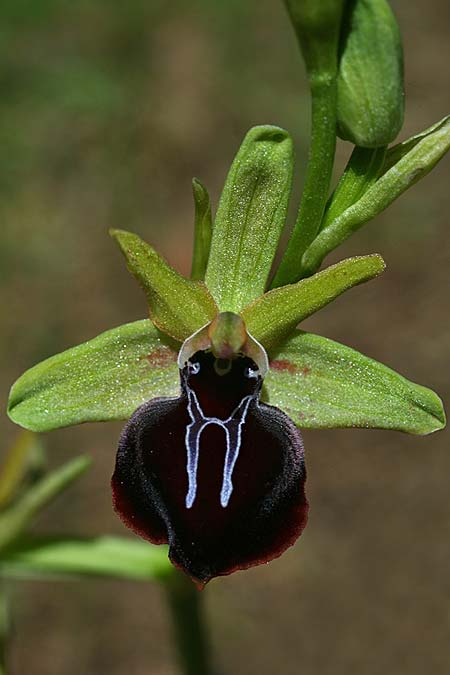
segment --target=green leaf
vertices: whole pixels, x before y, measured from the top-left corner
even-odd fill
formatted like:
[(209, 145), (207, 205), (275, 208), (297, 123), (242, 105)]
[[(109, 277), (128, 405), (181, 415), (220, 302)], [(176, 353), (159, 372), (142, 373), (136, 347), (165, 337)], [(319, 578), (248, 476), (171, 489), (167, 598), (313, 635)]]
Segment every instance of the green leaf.
[(217, 308), (204, 283), (187, 279), (170, 267), (154, 249), (135, 234), (120, 230), (111, 230), (110, 234), (118, 243), (126, 259), (129, 270), (135, 277), (145, 292), (149, 305), (150, 318), (156, 327), (176, 340), (183, 341), (201, 327), (212, 320), (217, 315)]
[(87, 456), (80, 456), (47, 475), (27, 490), (24, 495), (0, 516), (0, 550), (9, 546), (32, 522), (36, 514), (62, 492), (91, 466), (91, 459)]
[(0, 555), (0, 573), (5, 576), (27, 578), (53, 576), (98, 576), (142, 580), (163, 579), (172, 573), (172, 567), (167, 556), (167, 546), (154, 546), (144, 541), (108, 536), (91, 538), (67, 537), (44, 537), (27, 539)]
[(356, 285), (378, 276), (385, 268), (385, 264), (381, 256), (375, 254), (346, 259), (308, 278), (291, 285), (281, 287), (268, 292), (246, 308), (242, 313), (248, 332), (270, 352), (294, 330), (298, 323), (328, 304), (346, 290)]
[(348, 208), (354, 203), (359, 200), (364, 193), (375, 183), (382, 171), (386, 153), (386, 148), (384, 147), (373, 149), (355, 147), (345, 169), (345, 170), (328, 202), (320, 229), (324, 229)]
[(299, 331), (281, 346), (273, 357), (263, 390), (263, 399), (284, 410), (300, 428), (339, 428), (354, 427), (390, 429), (416, 434), (427, 434), (443, 428), (445, 424), (445, 415), (441, 400), (433, 391), (408, 380), (386, 366), (348, 347), (323, 337)]
[(61, 427), (87, 422), (127, 419), (139, 405), (156, 396), (178, 396), (179, 382), (176, 352), (166, 338), (161, 337), (149, 320), (142, 320), (110, 330), (85, 343), (49, 358), (24, 373), (12, 387), (8, 405), (8, 414), (15, 423), (35, 431), (48, 431)]
[(450, 148), (450, 117), (448, 117), (419, 139), (406, 141), (404, 148), (406, 153), (402, 154), (399, 150), (394, 151), (401, 158), (379, 178), (364, 194), (361, 198), (346, 210), (324, 229), (319, 234), (305, 253), (302, 261), (305, 268), (311, 273), (318, 269), (325, 256), (368, 221), (374, 218), (385, 209), (406, 190), (430, 172), (434, 166), (438, 163)]
[(387, 0), (355, 0), (348, 3), (344, 14), (338, 80), (338, 127), (341, 138), (349, 140), (358, 146), (372, 148), (388, 145), (397, 135), (402, 127), (404, 111), (403, 56), (400, 33), (397, 23)]
[(0, 476), (0, 509), (2, 509), (12, 501), (22, 482), (28, 470), (29, 464), (29, 455), (35, 441), (34, 434), (27, 431), (21, 431), (9, 449), (5, 460), (1, 467)]
[(386, 154), (383, 168), (381, 174), (385, 173), (396, 164), (407, 154), (421, 141), (427, 137), (432, 135), (437, 131), (441, 129), (447, 129), (450, 122), (450, 116), (447, 116), (442, 119), (425, 130), (413, 136), (408, 139), (389, 148)]
[(293, 166), (293, 148), (291, 139), (285, 130), (271, 126), (260, 126), (252, 129), (248, 132), (232, 164), (223, 190), (214, 224), (209, 261), (206, 276), (206, 283), (220, 310), (238, 312), (246, 305), (264, 292), (271, 267), (286, 217), (291, 187)]
[(192, 182), (193, 194), (195, 206), (195, 227), (193, 256), (191, 274), (191, 279), (196, 280), (203, 280), (205, 276), (210, 251), (212, 232), (212, 219), (210, 199), (207, 191), (200, 181), (194, 178)]

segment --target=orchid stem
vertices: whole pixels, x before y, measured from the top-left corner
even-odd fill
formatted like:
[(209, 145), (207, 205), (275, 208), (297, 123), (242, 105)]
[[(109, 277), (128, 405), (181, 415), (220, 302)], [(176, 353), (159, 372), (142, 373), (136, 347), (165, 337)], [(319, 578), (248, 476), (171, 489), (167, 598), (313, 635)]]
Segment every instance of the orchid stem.
[(2, 579), (0, 579), (0, 675), (6, 675), (7, 644), (8, 640), (10, 624), (9, 619), (9, 606), (7, 590)]
[(310, 152), (302, 198), (298, 215), (291, 237), (272, 284), (272, 288), (293, 283), (309, 274), (302, 266), (302, 258), (303, 254), (318, 233), (329, 193), (329, 189), (334, 161), (336, 142), (336, 104), (337, 88), (335, 74), (319, 79), (318, 83), (311, 82), (312, 108), (312, 132)]
[(177, 649), (181, 675), (212, 675), (210, 665), (208, 640), (202, 605), (202, 595), (187, 576), (175, 570), (165, 584), (166, 593), (171, 614), (174, 639)]

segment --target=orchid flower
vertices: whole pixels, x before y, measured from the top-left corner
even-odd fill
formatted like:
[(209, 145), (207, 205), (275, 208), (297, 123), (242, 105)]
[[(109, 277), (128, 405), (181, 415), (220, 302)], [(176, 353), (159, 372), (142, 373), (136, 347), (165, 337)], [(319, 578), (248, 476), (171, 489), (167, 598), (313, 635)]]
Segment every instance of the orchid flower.
[[(292, 177), (293, 153), (291, 137), (279, 127), (261, 126), (249, 131), (230, 169), (213, 224), (207, 190), (195, 180), (196, 230), (192, 278), (184, 278), (137, 235), (117, 229), (111, 232), (146, 295), (151, 318), (115, 328), (79, 346), (52, 357), (23, 374), (12, 388), (8, 412), (14, 421), (37, 432), (89, 421), (128, 420), (121, 436), (112, 483), (114, 508), (127, 526), (153, 544), (169, 544), (169, 559), (201, 586), (214, 577), (274, 559), (295, 542), (307, 523), (308, 503), (305, 493), (306, 470), (300, 428), (359, 427), (393, 429), (423, 435), (441, 428), (445, 422), (441, 401), (432, 391), (405, 379), (384, 365), (332, 340), (299, 330), (297, 324), (353, 286), (377, 277), (386, 267), (378, 254), (349, 258), (298, 281), (270, 289), (271, 270), (286, 217)], [(393, 149), (395, 165), (391, 182), (398, 179), (399, 168), (420, 143), (429, 142), (429, 135), (423, 135), (405, 154)], [(432, 129), (435, 151), (442, 125)], [(369, 191), (389, 176), (389, 167)]]
[[(154, 544), (168, 544), (170, 560), (202, 587), (209, 579), (274, 559), (295, 542), (306, 525), (308, 513), (305, 460), (300, 429), (355, 427), (393, 429), (414, 434), (428, 434), (445, 426), (445, 415), (438, 395), (351, 348), (298, 329), (299, 323), (352, 287), (377, 277), (386, 267), (379, 254), (349, 258), (318, 272), (326, 255), (428, 173), (450, 148), (450, 118), (446, 118), (419, 134), (390, 148), (404, 121), (402, 45), (394, 15), (385, 0), (345, 3), (341, 0), (285, 0), (304, 58), (312, 96), (312, 133), (310, 154), (299, 212), (286, 249), (278, 265), (276, 255), (285, 225), (291, 191), (294, 157), (292, 140), (287, 132), (276, 126), (257, 126), (248, 132), (231, 166), (214, 219), (207, 189), (194, 178), (195, 236), (191, 278), (183, 277), (137, 235), (120, 230), (111, 231), (132, 273), (145, 292), (150, 318), (109, 330), (86, 343), (52, 357), (24, 373), (12, 387), (8, 409), (12, 421), (37, 432), (89, 421), (127, 420), (120, 439), (112, 484), (114, 509), (130, 529)], [(331, 196), (329, 191), (337, 134), (355, 144), (347, 166)]]

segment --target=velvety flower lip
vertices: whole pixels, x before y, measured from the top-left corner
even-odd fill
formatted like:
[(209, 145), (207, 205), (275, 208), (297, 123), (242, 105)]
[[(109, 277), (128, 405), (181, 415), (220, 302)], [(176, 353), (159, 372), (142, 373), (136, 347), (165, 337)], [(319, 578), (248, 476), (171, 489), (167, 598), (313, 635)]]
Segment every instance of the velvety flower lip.
[(278, 556), (296, 541), (306, 525), (308, 510), (304, 489), (306, 476), (302, 439), (298, 430), (288, 416), (280, 410), (259, 401), (262, 379), (257, 365), (249, 356), (240, 355), (232, 359), (219, 359), (208, 349), (195, 352), (180, 371), (181, 393), (178, 398), (156, 398), (138, 408), (124, 428), (119, 444), (115, 471), (112, 480), (114, 507), (125, 524), (138, 534), (154, 543), (168, 543), (170, 560), (185, 572), (201, 587), (212, 578), (268, 561)]

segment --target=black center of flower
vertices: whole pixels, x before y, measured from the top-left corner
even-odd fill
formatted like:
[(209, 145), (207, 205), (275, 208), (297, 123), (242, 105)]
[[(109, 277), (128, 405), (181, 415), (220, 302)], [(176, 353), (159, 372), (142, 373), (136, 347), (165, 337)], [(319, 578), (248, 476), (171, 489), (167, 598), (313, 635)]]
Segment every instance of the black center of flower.
[(182, 385), (184, 390), (194, 392), (205, 417), (224, 419), (228, 418), (239, 405), (246, 396), (258, 396), (262, 383), (262, 379), (259, 375), (258, 367), (253, 360), (248, 357), (242, 356), (228, 360), (215, 358), (211, 351), (198, 351), (188, 361), (182, 372)]
[[(211, 352), (198, 352), (190, 358), (184, 370), (184, 384), (188, 400), (188, 411), (190, 422), (186, 428), (185, 442), (187, 457), (186, 467), (188, 478), (188, 489), (185, 500), (186, 508), (191, 509), (197, 496), (197, 477), (201, 436), (208, 426), (216, 425), (224, 430), (226, 447), (220, 496), (220, 503), (223, 508), (227, 508), (233, 489), (232, 475), (241, 447), (242, 428), (245, 422), (251, 401), (257, 398), (261, 384), (256, 364), (247, 357), (226, 360), (214, 358)], [(214, 410), (214, 414), (207, 414), (201, 405), (210, 411)], [(233, 404), (233, 409), (223, 412)], [(222, 389), (226, 395), (222, 399)]]

